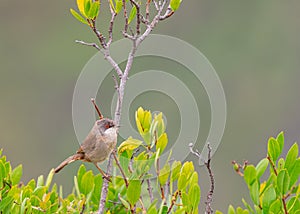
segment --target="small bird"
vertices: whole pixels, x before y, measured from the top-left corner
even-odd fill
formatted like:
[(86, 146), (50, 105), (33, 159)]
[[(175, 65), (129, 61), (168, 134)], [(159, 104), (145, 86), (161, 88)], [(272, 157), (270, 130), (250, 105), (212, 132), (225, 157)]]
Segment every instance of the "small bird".
[(57, 173), (67, 165), (75, 161), (80, 160), (88, 162), (92, 162), (106, 179), (111, 180), (107, 175), (97, 164), (102, 162), (107, 159), (107, 158), (114, 149), (116, 145), (117, 141), (117, 128), (113, 120), (107, 118), (103, 118), (96, 121), (93, 127), (85, 139), (76, 153), (65, 160), (55, 169), (55, 173)]

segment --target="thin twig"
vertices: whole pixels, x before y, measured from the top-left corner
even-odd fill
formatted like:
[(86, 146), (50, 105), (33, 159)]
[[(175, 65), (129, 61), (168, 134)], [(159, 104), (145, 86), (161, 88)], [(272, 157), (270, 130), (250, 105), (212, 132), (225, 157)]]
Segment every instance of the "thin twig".
[[(108, 190), (109, 181), (106, 178), (105, 180), (104, 178), (101, 192), (101, 196), (99, 205), (98, 214), (100, 214), (104, 213), (104, 210), (107, 196)], [(111, 153), (108, 159), (107, 172), (108, 176), (109, 174), (112, 170), (112, 162), (113, 156)]]
[(75, 42), (83, 45), (90, 46), (96, 48), (99, 52), (101, 50), (99, 46), (95, 43), (89, 43), (79, 40), (75, 40)]
[(159, 19), (161, 21), (162, 21), (170, 17), (174, 14), (174, 11), (169, 7), (168, 7), (164, 15), (160, 16)]
[(131, 3), (135, 6), (137, 11), (136, 14), (137, 21), (136, 22), (136, 32), (138, 36), (140, 33), (140, 22), (141, 24), (140, 17), (140, 7), (137, 2), (134, 1), (136, 0), (130, 0)]
[(132, 174), (133, 170), (133, 163), (134, 157), (139, 151), (139, 149), (136, 149), (133, 153), (130, 159), (128, 166), (128, 169)]
[(273, 170), (276, 176), (278, 175), (275, 164), (274, 163), (270, 157), (268, 155), (267, 158), (268, 159)]
[(168, 213), (170, 213), (172, 209), (175, 204), (176, 200), (177, 202), (178, 193), (179, 195), (179, 190), (176, 190), (176, 191), (172, 196), (171, 204), (167, 212)]
[(128, 27), (128, 18), (126, 6), (126, 0), (122, 0), (123, 6), (124, 15), (125, 21), (124, 28), (124, 32), (127, 33)]
[(112, 8), (111, 7), (112, 12), (112, 16), (110, 21), (109, 32), (108, 30), (109, 35), (109, 39), (107, 43), (107, 48), (109, 48), (113, 40), (113, 28), (115, 19), (117, 15), (117, 13), (113, 12)]
[(152, 190), (151, 183), (150, 179), (146, 179), (147, 183), (147, 188), (149, 195), (151, 204), (152, 202), (153, 204), (154, 199)]
[(149, 11), (151, 0), (147, 0), (146, 7), (146, 11), (145, 24), (148, 24), (149, 23), (149, 19), (150, 13)]
[(96, 28), (96, 21), (94, 20), (92, 20), (92, 23), (91, 21), (90, 26), (93, 31), (97, 37), (102, 47), (105, 49), (107, 48), (105, 38), (101, 32)]
[(110, 56), (110, 53), (108, 49), (107, 48), (104, 52), (104, 57), (112, 66), (118, 75), (120, 79), (123, 75), (123, 73), (121, 69), (114, 59)]
[[(213, 199), (214, 187), (215, 183), (214, 180), (214, 176), (212, 172), (211, 165), (211, 148), (209, 143), (207, 143), (208, 153), (208, 157), (207, 161), (204, 161), (204, 163), (208, 171), (208, 172), (210, 179), (210, 183), (211, 183), (209, 192), (207, 194), (206, 200), (205, 205), (206, 203), (205, 213), (208, 214), (212, 214), (213, 212), (212, 207), (211, 209), (211, 204)], [(195, 156), (199, 158), (199, 160), (202, 159), (201, 155), (198, 150), (194, 150), (193, 147), (194, 146), (191, 142), (189, 145), (191, 153), (195, 155)]]
[(208, 159), (206, 163), (205, 161), (205, 164), (209, 174), (211, 185), (210, 184), (210, 189), (207, 195), (207, 201), (205, 202), (206, 206), (206, 213), (209, 214), (213, 213), (213, 211), (211, 207), (212, 199), (213, 201), (214, 185), (214, 175), (213, 175), (210, 163), (211, 163), (211, 150), (212, 150), (209, 143), (207, 143), (208, 151)]
[(117, 156), (116, 155), (115, 151), (112, 152), (117, 165), (123, 177), (126, 187), (127, 188), (129, 184), (123, 169), (122, 168), (119, 161)]
[(95, 102), (95, 98), (91, 98), (91, 101), (95, 108), (97, 112), (100, 119), (103, 119), (103, 116), (100, 110)]

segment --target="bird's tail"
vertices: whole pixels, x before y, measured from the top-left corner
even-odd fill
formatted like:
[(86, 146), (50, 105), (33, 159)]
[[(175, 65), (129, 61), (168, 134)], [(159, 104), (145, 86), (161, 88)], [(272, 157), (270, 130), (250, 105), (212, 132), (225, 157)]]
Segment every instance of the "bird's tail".
[(80, 153), (78, 153), (69, 157), (65, 160), (57, 167), (55, 168), (54, 172), (57, 173), (67, 165), (70, 163), (75, 162), (73, 161), (84, 159), (84, 154)]

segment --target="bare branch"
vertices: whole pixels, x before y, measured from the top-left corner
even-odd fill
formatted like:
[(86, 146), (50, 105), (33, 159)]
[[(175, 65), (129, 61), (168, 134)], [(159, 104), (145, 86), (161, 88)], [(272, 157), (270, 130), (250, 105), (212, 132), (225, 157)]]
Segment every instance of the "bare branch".
[(95, 102), (95, 98), (91, 98), (91, 101), (94, 106), (96, 111), (97, 111), (99, 118), (99, 119), (103, 119), (103, 116), (100, 110)]
[(205, 203), (206, 205), (206, 209), (205, 209), (207, 214), (209, 214), (213, 213), (213, 211), (211, 207), (212, 199), (213, 201), (214, 185), (214, 178), (211, 167), (210, 162), (211, 164), (211, 147), (209, 143), (207, 143), (208, 151), (208, 159), (206, 163), (205, 164), (207, 168), (209, 175), (211, 184), (210, 189), (207, 195), (207, 199)]
[(115, 62), (115, 61), (110, 55), (109, 49), (105, 49), (107, 50), (103, 50), (102, 53), (104, 54), (104, 58), (109, 62), (117, 73), (120, 79), (121, 77), (122, 79), (123, 73), (121, 69), (118, 64), (118, 63)]
[[(104, 178), (101, 192), (101, 196), (99, 205), (98, 214), (103, 214), (104, 212), (105, 206), (108, 190), (109, 181), (106, 178), (105, 180)], [(107, 172), (108, 176), (111, 173), (112, 169), (112, 162), (113, 156), (111, 153), (108, 159)]]
[(99, 52), (101, 50), (99, 46), (95, 43), (89, 43), (79, 40), (75, 40), (76, 43), (88, 46), (89, 46), (96, 48)]
[(113, 40), (113, 28), (115, 19), (117, 15), (118, 14), (114, 12), (112, 8), (111, 9), (112, 17), (111, 17), (109, 29), (108, 34), (109, 32), (109, 39), (107, 43), (107, 48), (109, 48)]
[(134, 40), (135, 38), (135, 37), (131, 35), (124, 31), (122, 31), (122, 35), (123, 33), (124, 38), (129, 38), (127, 39)]
[[(213, 175), (210, 163), (211, 163), (211, 147), (209, 143), (207, 143), (208, 153), (208, 157), (207, 161), (204, 161), (204, 163), (208, 171), (209, 176), (211, 185), (210, 184), (210, 189), (208, 193), (207, 194), (207, 198), (205, 204), (206, 204), (205, 213), (208, 214), (212, 214), (213, 212), (212, 207), (211, 209), (211, 204), (213, 199), (214, 187), (215, 184), (214, 179), (214, 175)], [(191, 153), (193, 154), (201, 160), (202, 159), (201, 155), (198, 150), (193, 150), (193, 146), (194, 146), (191, 142), (189, 145)]]
[(102, 47), (105, 49), (107, 48), (105, 38), (102, 33), (100, 33), (98, 29), (96, 27), (96, 22), (95, 20), (91, 20), (91, 22), (89, 21), (90, 26), (93, 31), (97, 37)]
[(157, 11), (159, 11), (159, 5), (157, 1), (158, 0), (153, 0), (153, 2)]
[(150, 11), (149, 11), (151, 0), (147, 0), (146, 7), (146, 11), (145, 24), (148, 24), (149, 23)]
[(137, 19), (136, 26), (136, 31), (137, 35), (140, 35), (140, 22), (141, 24), (140, 17), (140, 6), (138, 5), (139, 4), (134, 1), (136, 0), (130, 0), (131, 3), (135, 6), (137, 11), (136, 15)]
[(147, 188), (149, 195), (151, 203), (153, 203), (154, 199), (152, 191), (152, 188), (150, 179), (145, 180), (147, 181)]
[(128, 181), (124, 172), (124, 171), (121, 166), (117, 156), (116, 155), (115, 151), (112, 152), (117, 165), (123, 177), (126, 187), (127, 188), (129, 184), (128, 185)]
[(174, 11), (169, 7), (168, 7), (164, 15), (160, 16), (159, 19), (161, 21), (162, 21), (170, 17), (174, 14)]
[(125, 18), (124, 31), (126, 33), (127, 33), (128, 27), (128, 18), (126, 6), (126, 0), (121, 1), (123, 2), (124, 17)]

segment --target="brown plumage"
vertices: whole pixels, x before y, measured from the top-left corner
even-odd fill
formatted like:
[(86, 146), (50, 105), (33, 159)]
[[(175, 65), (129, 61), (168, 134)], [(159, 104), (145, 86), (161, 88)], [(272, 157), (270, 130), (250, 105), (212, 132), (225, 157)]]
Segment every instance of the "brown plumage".
[(117, 130), (113, 120), (104, 118), (96, 121), (92, 129), (75, 154), (69, 157), (65, 160), (57, 167), (55, 169), (55, 173), (57, 173), (67, 165), (75, 161), (80, 160), (88, 162), (92, 162), (96, 166), (103, 176), (107, 178), (107, 175), (103, 171), (97, 164), (102, 162), (107, 159), (109, 155), (115, 147), (117, 142)]

